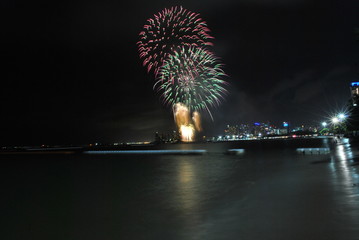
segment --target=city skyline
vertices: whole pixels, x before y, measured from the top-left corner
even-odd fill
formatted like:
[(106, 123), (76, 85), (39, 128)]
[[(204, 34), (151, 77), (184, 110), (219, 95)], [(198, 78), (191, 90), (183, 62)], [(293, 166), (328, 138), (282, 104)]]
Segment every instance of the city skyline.
[(167, 7), (179, 5), (200, 14), (210, 27), (215, 43), (214, 50), (225, 64), (224, 69), (231, 87), (229, 96), (219, 108), (213, 110), (214, 121), (207, 117), (203, 118), (203, 127), (210, 135), (219, 132), (224, 125), (239, 122), (289, 121), (295, 125), (301, 123), (319, 123), (330, 113), (342, 110), (350, 99), (349, 82), (358, 81), (359, 46), (354, 32), (359, 26), (358, 1), (348, 1), (345, 5), (338, 1), (330, 3), (323, 1), (312, 2), (303, 0), (289, 1), (274, 0), (240, 1), (205, 1), (157, 1), (153, 2), (137, 1), (123, 4), (107, 1), (99, 2), (49, 3), (45, 5), (24, 2), (3, 3), (3, 20), (7, 23), (4, 29), (5, 52), (1, 54), (6, 61), (1, 78), (5, 80), (2, 89), (1, 145), (26, 144), (71, 144), (96, 142), (111, 142), (152, 139), (155, 131), (167, 131), (175, 129), (171, 113), (161, 103), (152, 89), (154, 81), (146, 72), (139, 58), (136, 43), (144, 22), (153, 14)]

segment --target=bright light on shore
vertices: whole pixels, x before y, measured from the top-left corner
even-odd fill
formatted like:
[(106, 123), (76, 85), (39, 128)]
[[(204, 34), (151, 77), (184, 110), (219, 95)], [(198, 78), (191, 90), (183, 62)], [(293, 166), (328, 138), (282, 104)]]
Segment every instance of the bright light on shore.
[(342, 113), (338, 115), (338, 117), (341, 121), (342, 120), (346, 118), (345, 114)]
[(332, 123), (335, 124), (339, 122), (341, 120), (337, 117), (333, 117), (332, 119)]

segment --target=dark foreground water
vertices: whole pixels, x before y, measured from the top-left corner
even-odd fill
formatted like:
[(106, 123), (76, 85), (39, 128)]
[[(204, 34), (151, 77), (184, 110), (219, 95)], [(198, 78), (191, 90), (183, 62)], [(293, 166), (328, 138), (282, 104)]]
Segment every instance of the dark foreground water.
[(350, 240), (359, 239), (359, 184), (357, 148), (344, 143), (333, 146), (331, 154), (315, 155), (306, 155), (298, 154), (293, 146), (287, 147), (282, 141), (274, 148), (270, 147), (246, 146), (246, 152), (241, 155), (224, 155), (223, 149), (234, 147), (226, 144), (188, 145), (179, 145), (180, 149), (204, 147), (211, 151), (204, 155), (140, 155), (134, 156), (110, 155), (0, 155), (1, 197), (1, 224), (0, 239), (77, 239), (239, 239), (243, 240), (262, 239), (343, 239)]

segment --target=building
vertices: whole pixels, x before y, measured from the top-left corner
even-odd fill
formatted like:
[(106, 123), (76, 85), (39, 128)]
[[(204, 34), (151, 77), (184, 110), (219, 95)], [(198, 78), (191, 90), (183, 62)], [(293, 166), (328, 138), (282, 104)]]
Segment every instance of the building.
[(352, 82), (351, 85), (351, 92), (352, 102), (353, 106), (358, 106), (359, 102), (359, 82)]
[(226, 136), (227, 135), (231, 135), (230, 136), (234, 135), (238, 135), (239, 134), (239, 130), (238, 125), (227, 125), (227, 127), (224, 131)]
[(254, 136), (258, 137), (262, 137), (275, 134), (275, 126), (271, 125), (268, 121), (268, 123), (263, 123), (255, 122), (253, 125), (253, 127), (252, 132)]

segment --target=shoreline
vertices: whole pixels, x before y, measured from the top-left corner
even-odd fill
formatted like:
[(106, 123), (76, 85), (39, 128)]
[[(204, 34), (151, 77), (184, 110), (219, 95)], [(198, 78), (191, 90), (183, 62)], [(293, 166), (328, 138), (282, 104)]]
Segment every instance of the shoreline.
[[(139, 153), (143, 154), (150, 153), (167, 154), (172, 151), (173, 154), (184, 153), (191, 153), (191, 151), (202, 150), (208, 152), (227, 152), (231, 149), (255, 150), (258, 149), (287, 149), (310, 148), (325, 148), (332, 149), (335, 144), (331, 136), (325, 137), (297, 138), (263, 139), (230, 141), (210, 142), (175, 143), (159, 143), (137, 144), (107, 145), (92, 146), (50, 147), (18, 147), (15, 149), (11, 148), (0, 150), (0, 155), (14, 155), (18, 154), (22, 155), (51, 154), (83, 154), (87, 152), (94, 152), (92, 153), (108, 151), (108, 152), (125, 154), (126, 150), (130, 154)], [(359, 139), (355, 144), (355, 146), (359, 146)], [(350, 142), (350, 139), (344, 138), (345, 140)]]

